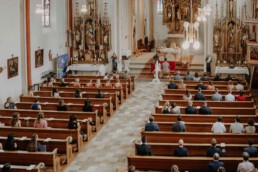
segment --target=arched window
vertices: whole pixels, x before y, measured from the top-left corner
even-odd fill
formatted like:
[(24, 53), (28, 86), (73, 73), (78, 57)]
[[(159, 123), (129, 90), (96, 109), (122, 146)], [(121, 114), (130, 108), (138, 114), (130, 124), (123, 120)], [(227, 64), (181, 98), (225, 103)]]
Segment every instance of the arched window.
[(159, 14), (163, 13), (163, 0), (157, 0), (157, 13)]
[(50, 0), (42, 0), (43, 11), (42, 16), (42, 26), (45, 27), (49, 27), (50, 25)]

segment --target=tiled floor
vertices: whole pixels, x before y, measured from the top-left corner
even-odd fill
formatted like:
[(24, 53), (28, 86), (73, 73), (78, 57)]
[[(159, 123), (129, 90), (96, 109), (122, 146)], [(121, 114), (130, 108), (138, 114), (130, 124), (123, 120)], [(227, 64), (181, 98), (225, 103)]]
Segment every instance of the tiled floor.
[(133, 141), (140, 138), (140, 133), (141, 129), (144, 125), (144, 120), (149, 117), (151, 113), (154, 109), (154, 107), (158, 100), (159, 95), (164, 88), (164, 83), (136, 82), (136, 89), (133, 93), (120, 108), (108, 122), (87, 146), (77, 157), (73, 162), (66, 170), (66, 172), (115, 172), (119, 166), (126, 169), (127, 165), (127, 159), (126, 159), (128, 152), (134, 153)]

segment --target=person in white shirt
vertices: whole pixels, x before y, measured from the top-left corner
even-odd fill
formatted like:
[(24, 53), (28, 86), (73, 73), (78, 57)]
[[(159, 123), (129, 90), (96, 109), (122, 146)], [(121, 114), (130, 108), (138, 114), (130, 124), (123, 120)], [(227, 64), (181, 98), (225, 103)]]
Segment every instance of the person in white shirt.
[(243, 155), (243, 162), (239, 163), (238, 165), (237, 172), (254, 172), (255, 169), (253, 163), (249, 162), (249, 154), (246, 152), (244, 152)]
[(235, 87), (237, 91), (243, 91), (244, 90), (244, 86), (242, 85), (240, 81), (238, 81), (238, 83)]
[(229, 90), (228, 94), (225, 96), (225, 101), (231, 102), (235, 101), (235, 97), (236, 96), (232, 95), (232, 90)]
[(213, 133), (225, 133), (226, 131), (226, 129), (223, 123), (222, 122), (222, 118), (220, 115), (217, 119), (217, 122), (214, 123), (211, 130)]
[(235, 133), (243, 133), (244, 131), (243, 123), (242, 125), (240, 122), (240, 117), (238, 116), (236, 116), (235, 121), (235, 123), (231, 124), (230, 129), (230, 131), (228, 132)]

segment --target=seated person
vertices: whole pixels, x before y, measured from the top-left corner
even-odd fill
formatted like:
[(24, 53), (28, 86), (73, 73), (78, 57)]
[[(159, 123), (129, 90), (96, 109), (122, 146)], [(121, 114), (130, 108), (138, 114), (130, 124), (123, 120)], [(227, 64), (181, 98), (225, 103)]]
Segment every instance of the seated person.
[(112, 88), (112, 83), (111, 85), (110, 80), (106, 80), (106, 82), (104, 86), (106, 88)]
[(239, 91), (243, 91), (244, 90), (244, 86), (242, 85), (240, 80), (238, 80), (238, 83), (235, 87), (236, 90)]
[(186, 81), (190, 81), (193, 80), (193, 76), (189, 74), (191, 73), (188, 71), (187, 72), (186, 76), (185, 74), (185, 79)]
[(201, 78), (201, 76), (200, 78), (198, 72), (195, 72), (195, 74), (193, 78), (193, 81), (195, 81), (199, 82)]
[(64, 78), (61, 78), (60, 84), (57, 86), (62, 87), (66, 87), (67, 86), (65, 82)]
[(169, 101), (166, 101), (163, 107), (162, 112), (164, 114), (169, 114), (171, 110), (170, 106)]
[(21, 120), (19, 119), (20, 115), (18, 112), (14, 112), (13, 115), (13, 116), (10, 123), (12, 127), (21, 127)]
[(235, 88), (235, 87), (232, 81), (230, 80), (228, 83), (227, 89), (230, 90), (234, 90)]
[(186, 129), (185, 124), (185, 122), (181, 121), (181, 115), (178, 115), (177, 119), (178, 121), (177, 122), (173, 124), (172, 129), (173, 132), (185, 132), (186, 131), (185, 127)]
[(80, 88), (81, 87), (80, 80), (81, 79), (77, 78), (76, 77), (75, 82), (72, 83), (72, 87)]
[(231, 80), (232, 82), (232, 78), (229, 73), (226, 78), (226, 81), (230, 81)]
[(240, 95), (238, 96), (236, 96), (236, 101), (247, 101), (247, 97), (245, 96), (244, 95), (243, 91), (240, 91)]
[(181, 107), (176, 106), (176, 103), (172, 103), (171, 113), (174, 114), (180, 114), (181, 113), (180, 108)]
[(178, 89), (185, 90), (186, 88), (186, 84), (184, 84), (184, 80), (182, 79), (181, 79), (179, 84), (178, 85)]
[(154, 119), (152, 115), (150, 118), (149, 116), (149, 120), (146, 124), (145, 127), (145, 131), (159, 131), (158, 123), (157, 125), (154, 121)]
[(209, 157), (213, 157), (214, 153), (218, 153), (221, 157), (222, 154), (222, 151), (218, 148), (216, 146), (217, 142), (215, 138), (214, 137), (211, 141), (211, 147), (207, 149), (207, 156)]
[(4, 108), (7, 109), (17, 109), (17, 108), (11, 97), (8, 97), (4, 105)]
[(179, 144), (179, 148), (178, 146), (174, 151), (173, 155), (179, 157), (184, 157), (188, 156), (188, 152), (187, 148), (185, 148), (183, 147), (184, 143), (184, 142), (181, 138), (178, 143)]
[(12, 133), (8, 135), (7, 138), (6, 143), (5, 141), (3, 149), (9, 151), (13, 151), (19, 149), (17, 147), (17, 143), (15, 142), (14, 135), (13, 133)]
[(49, 76), (47, 79), (46, 86), (49, 87), (53, 87), (53, 82), (51, 78)]
[(60, 98), (59, 91), (57, 88), (53, 88), (52, 91), (52, 96), (55, 98)]
[(109, 78), (108, 73), (105, 73), (105, 75), (103, 79), (105, 80), (109, 80)]
[(180, 75), (180, 71), (177, 71), (176, 74), (173, 79), (176, 81), (180, 81), (182, 79)]
[(225, 133), (226, 131), (226, 129), (223, 123), (222, 122), (222, 118), (220, 115), (217, 119), (217, 122), (214, 123), (211, 130), (213, 133)]
[(168, 89), (178, 89), (178, 86), (175, 84), (173, 79), (171, 79), (170, 83), (168, 85)]
[(35, 99), (34, 102), (31, 107), (32, 110), (41, 110), (41, 105), (39, 104), (39, 100), (37, 99)]
[(215, 90), (215, 87), (211, 81), (208, 81), (208, 84), (206, 88), (208, 90)]
[(179, 169), (180, 168), (176, 165), (172, 165), (171, 168), (171, 172), (180, 172)]
[(238, 165), (237, 172), (254, 172), (255, 170), (253, 163), (249, 162), (249, 154), (246, 152), (244, 152), (243, 155), (243, 162), (239, 163)]
[(114, 86), (116, 88), (122, 88), (122, 84), (121, 84), (119, 79), (117, 79), (117, 81)]
[(232, 102), (236, 101), (235, 100), (235, 96), (232, 94), (232, 90), (229, 90), (227, 95), (225, 97), (225, 101)]
[(190, 101), (189, 100), (188, 105), (185, 110), (185, 114), (196, 114), (196, 108), (193, 107), (193, 103), (194, 102)]
[(126, 79), (126, 80), (130, 79), (130, 75), (126, 69), (122, 74), (122, 79)]
[(59, 105), (57, 107), (57, 111), (67, 111), (67, 106), (65, 104), (63, 99), (62, 99), (60, 100), (59, 101)]
[(92, 88), (94, 86), (92, 84), (92, 80), (90, 80), (86, 83), (85, 87), (88, 88)]
[(104, 98), (104, 95), (101, 90), (98, 90), (98, 94), (97, 92), (96, 98)]
[(203, 114), (207, 115), (208, 114), (212, 114), (212, 113), (211, 109), (207, 106), (207, 102), (205, 101), (204, 100), (203, 105), (199, 110), (199, 114)]
[(144, 136), (141, 138), (141, 142), (140, 144), (136, 144), (137, 155), (144, 156), (150, 156), (152, 155), (151, 148), (150, 146), (146, 144), (146, 136)]
[(91, 103), (89, 99), (86, 99), (84, 105), (82, 109), (83, 112), (93, 112), (93, 109)]
[(221, 81), (220, 75), (218, 74), (217, 73), (213, 80), (214, 81)]
[(162, 73), (165, 74), (170, 74), (170, 65), (167, 61), (167, 58), (165, 58), (164, 62), (162, 64)]
[(248, 153), (250, 157), (257, 157), (257, 148), (253, 146), (253, 142), (250, 138), (250, 140), (248, 140), (248, 146), (243, 149), (243, 152), (247, 152)]
[(102, 86), (100, 79), (97, 79), (95, 84), (95, 88), (101, 88)]
[(30, 86), (27, 94), (28, 97), (34, 97), (33, 88), (34, 87)]
[(222, 101), (222, 96), (219, 92), (219, 90), (217, 87), (215, 90), (215, 94), (213, 94), (211, 100), (214, 101)]
[(220, 167), (224, 167), (224, 163), (219, 161), (220, 156), (218, 155), (220, 154), (216, 153), (213, 155), (213, 159), (214, 161), (209, 163), (208, 168), (209, 170), (207, 171), (212, 172), (217, 172), (218, 168)]
[(199, 89), (200, 88), (202, 90), (206, 90), (206, 86), (202, 83), (202, 80), (200, 80), (199, 83), (195, 88), (195, 89)]
[(208, 81), (208, 76), (206, 72), (205, 72), (202, 77), (201, 80), (204, 81)]
[(245, 127), (245, 132), (248, 133), (255, 133), (256, 131), (256, 127), (254, 125), (254, 119), (250, 118), (248, 120), (248, 126)]
[(36, 134), (35, 133), (32, 137), (30, 142), (27, 147), (27, 151), (30, 152), (46, 152), (46, 147), (45, 145), (41, 145), (38, 141), (38, 135)]
[(235, 133), (243, 133), (244, 132), (244, 128), (243, 124), (240, 123), (240, 117), (238, 116), (236, 116), (235, 121), (235, 123), (231, 124), (230, 129), (230, 131), (228, 132)]
[(201, 93), (201, 88), (199, 88), (197, 93), (194, 97), (194, 100), (203, 100), (204, 102), (205, 98), (204, 94)]
[(82, 98), (82, 93), (81, 93), (79, 88), (76, 88), (75, 93), (75, 98)]
[(186, 90), (185, 94), (183, 96), (183, 100), (191, 101), (192, 99), (192, 95), (191, 95), (189, 90)]
[[(77, 129), (80, 125), (80, 124), (77, 120), (77, 116), (74, 114), (72, 114), (69, 119), (68, 124), (68, 129)], [(86, 141), (87, 139), (87, 135), (85, 135), (85, 134), (81, 129), (80, 134), (83, 136), (83, 140)]]
[(47, 128), (48, 126), (47, 120), (44, 118), (44, 113), (42, 112), (40, 112), (37, 117), (37, 118), (34, 123), (34, 127), (37, 128)]

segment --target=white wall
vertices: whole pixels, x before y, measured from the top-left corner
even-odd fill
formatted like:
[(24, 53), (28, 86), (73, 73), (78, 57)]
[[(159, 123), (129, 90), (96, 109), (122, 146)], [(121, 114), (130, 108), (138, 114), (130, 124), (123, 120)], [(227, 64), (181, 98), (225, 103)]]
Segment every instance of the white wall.
[[(36, 7), (37, 1), (31, 1), (31, 57), (32, 79), (32, 84), (36, 83), (41, 82), (41, 74), (46, 71), (52, 69), (53, 71), (53, 62), (50, 62), (48, 55), (49, 50), (52, 50), (53, 58), (56, 57), (57, 54), (60, 55), (67, 53), (67, 48), (65, 47), (66, 37), (67, 24), (66, 1), (62, 0), (62, 1), (51, 1), (50, 23), (51, 21), (50, 27), (42, 27), (42, 22), (40, 14), (35, 14)], [(39, 47), (44, 50), (44, 66), (37, 68), (35, 68), (35, 52)]]
[[(0, 81), (1, 85), (0, 94), (0, 104), (2, 105), (5, 101), (8, 96), (10, 96), (17, 100), (20, 93), (22, 93), (22, 83), (21, 66), (24, 56), (21, 56), (21, 46), (20, 42), (21, 36), (20, 29), (21, 31), (20, 20), (20, 5), (21, 1), (13, 0), (1, 0), (0, 11), (0, 19), (1, 23), (0, 32), (0, 67), (4, 67), (4, 71), (0, 75)], [(19, 62), (19, 75), (13, 78), (9, 79), (7, 77), (7, 59), (11, 58), (12, 53), (14, 56), (18, 56)]]

